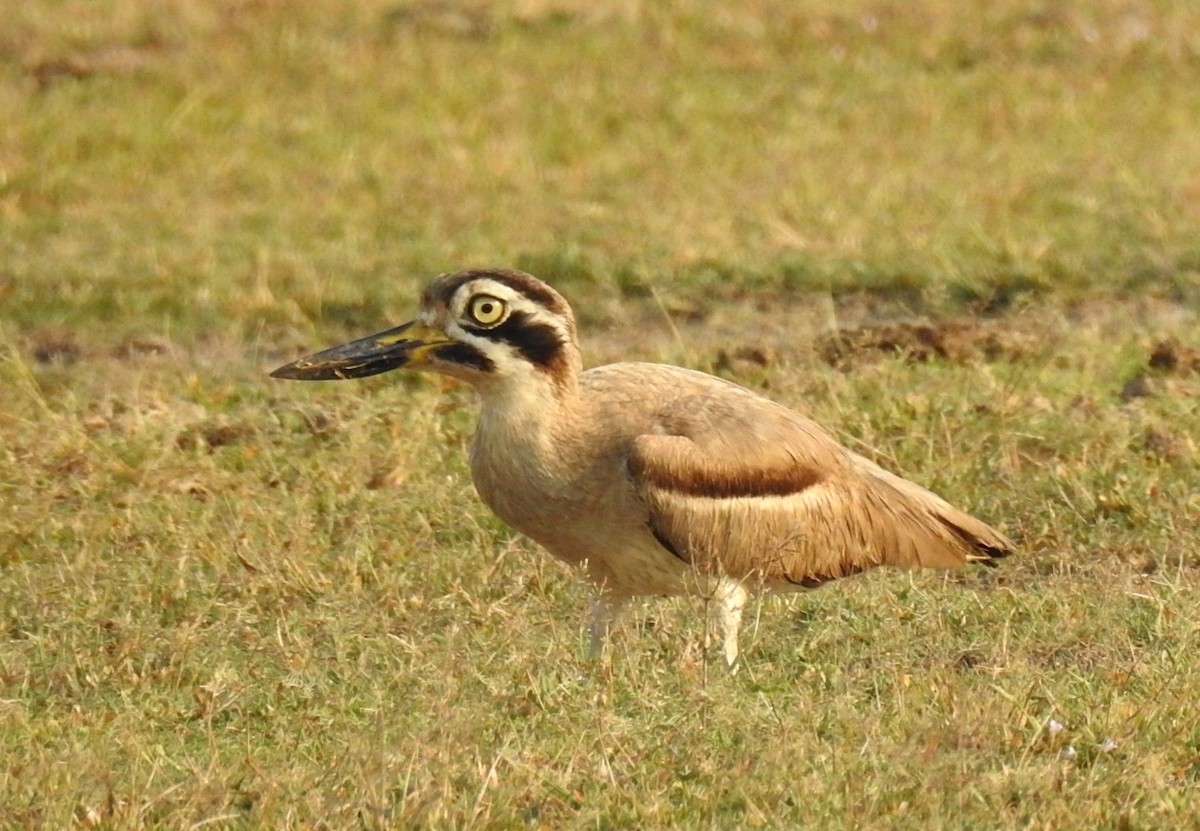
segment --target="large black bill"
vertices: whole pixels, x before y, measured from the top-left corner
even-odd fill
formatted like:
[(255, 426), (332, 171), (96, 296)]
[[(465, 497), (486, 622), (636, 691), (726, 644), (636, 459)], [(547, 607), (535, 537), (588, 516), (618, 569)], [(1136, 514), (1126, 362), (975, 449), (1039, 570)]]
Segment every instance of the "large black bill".
[(408, 363), (413, 349), (425, 345), (428, 341), (410, 335), (409, 330), (415, 326), (415, 320), (381, 333), (357, 340), (304, 357), (270, 372), (271, 377), (296, 380), (333, 380), (366, 377), (401, 367)]

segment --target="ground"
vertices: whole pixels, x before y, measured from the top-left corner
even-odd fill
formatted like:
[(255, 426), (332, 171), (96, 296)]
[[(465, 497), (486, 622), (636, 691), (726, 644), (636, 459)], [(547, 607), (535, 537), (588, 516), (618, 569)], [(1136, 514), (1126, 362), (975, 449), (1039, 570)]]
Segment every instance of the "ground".
[[(0, 826), (15, 828), (501, 827), (1156, 828), (1198, 826), (1200, 638), (1200, 12), (1183, 2), (922, 2), (513, 3), (65, 0), (16, 7), (0, 38), (0, 722)], [(997, 569), (945, 574), (874, 573), (748, 609), (737, 676), (702, 648), (704, 610), (697, 600), (651, 601), (636, 609), (599, 664), (586, 659), (585, 587), (477, 503), (464, 463), (474, 415), (470, 391), (433, 379), (397, 375), (337, 384), (284, 384), (265, 373), (302, 352), (404, 321), (432, 274), (471, 265), (519, 266), (552, 281), (576, 307), (587, 361), (663, 360), (722, 374), (815, 417), (851, 446), (996, 524), (1020, 549)]]

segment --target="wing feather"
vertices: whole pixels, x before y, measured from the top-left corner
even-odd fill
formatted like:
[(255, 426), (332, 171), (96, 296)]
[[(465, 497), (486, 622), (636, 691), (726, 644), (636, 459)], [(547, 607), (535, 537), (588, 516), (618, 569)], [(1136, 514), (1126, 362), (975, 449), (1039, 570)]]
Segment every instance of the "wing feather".
[(635, 439), (628, 461), (628, 472), (647, 511), (650, 528), (666, 549), (701, 570), (811, 587), (883, 564), (904, 567), (953, 567), (1010, 553), (1012, 544), (993, 529), (916, 484), (895, 475), (842, 447), (813, 421), (745, 391), (739, 395), (696, 395), (677, 401), (657, 416), (658, 429)]

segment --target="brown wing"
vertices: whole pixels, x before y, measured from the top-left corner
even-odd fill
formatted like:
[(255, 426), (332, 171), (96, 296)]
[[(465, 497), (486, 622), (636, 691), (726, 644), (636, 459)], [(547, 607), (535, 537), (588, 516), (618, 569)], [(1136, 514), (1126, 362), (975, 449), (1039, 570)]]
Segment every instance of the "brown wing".
[(955, 567), (971, 560), (985, 560), (1009, 554), (1012, 544), (985, 524), (956, 509), (932, 493), (846, 450), (813, 422), (767, 400), (742, 391), (737, 395), (699, 395), (679, 400), (659, 415), (660, 430), (635, 439), (627, 469), (648, 511), (650, 528), (664, 546), (702, 571), (791, 583), (809, 587), (882, 564), (904, 567)]

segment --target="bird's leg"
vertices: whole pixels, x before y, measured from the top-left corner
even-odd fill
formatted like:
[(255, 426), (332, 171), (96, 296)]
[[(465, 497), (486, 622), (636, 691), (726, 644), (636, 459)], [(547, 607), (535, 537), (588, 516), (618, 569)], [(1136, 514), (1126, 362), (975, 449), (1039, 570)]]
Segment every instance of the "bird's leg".
[(748, 599), (748, 593), (740, 581), (724, 575), (718, 582), (713, 595), (716, 620), (723, 636), (723, 649), (726, 662), (732, 672), (736, 672), (736, 663), (738, 655), (738, 638), (742, 614)]
[(600, 656), (605, 642), (617, 621), (629, 603), (629, 598), (601, 592), (593, 600), (589, 607), (590, 631), (589, 657), (596, 658)]

